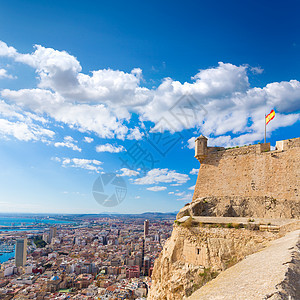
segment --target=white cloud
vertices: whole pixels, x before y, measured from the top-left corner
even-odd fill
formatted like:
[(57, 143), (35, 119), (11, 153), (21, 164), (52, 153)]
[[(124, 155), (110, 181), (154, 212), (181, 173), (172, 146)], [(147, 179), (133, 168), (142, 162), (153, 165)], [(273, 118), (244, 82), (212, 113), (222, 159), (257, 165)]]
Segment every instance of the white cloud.
[[(17, 103), (24, 108), (29, 109), (38, 114), (42, 114), (45, 113), (59, 122), (63, 122), (73, 129), (77, 129), (82, 132), (95, 132), (99, 137), (106, 138), (112, 138), (116, 137), (120, 139), (124, 139), (128, 131), (128, 128), (122, 124), (122, 121), (118, 120), (114, 112), (104, 105), (100, 104), (96, 105), (68, 103), (60, 94), (52, 92), (48, 90), (38, 89), (24, 89), (15, 91), (4, 89), (1, 93), (2, 96)], [(129, 116), (127, 112), (126, 114), (120, 115), (121, 119)]]
[(114, 146), (108, 143), (104, 145), (100, 145), (96, 146), (96, 151), (99, 152), (104, 152), (117, 153), (122, 152), (127, 150), (122, 146), (121, 145), (119, 146)]
[(176, 184), (180, 185), (185, 183), (190, 179), (188, 175), (179, 173), (175, 172), (177, 171), (166, 169), (162, 169), (156, 168), (158, 169), (153, 169), (149, 171), (148, 172), (144, 177), (138, 178), (134, 180), (134, 183), (137, 184), (147, 185), (161, 183), (169, 183), (176, 182)]
[(194, 149), (195, 147), (195, 141), (196, 137), (190, 137), (192, 138), (188, 139), (187, 143), (187, 147), (190, 149)]
[(181, 196), (185, 195), (185, 192), (179, 192), (175, 193), (175, 196)]
[(250, 67), (250, 71), (254, 74), (262, 74), (264, 70), (265, 69), (263, 69), (260, 67)]
[(64, 142), (58, 142), (54, 143), (54, 146), (57, 147), (66, 147), (72, 149), (72, 150), (81, 152), (82, 150), (82, 149), (78, 147), (75, 143), (77, 143), (77, 141), (75, 141), (71, 136), (67, 136), (65, 137), (64, 138)]
[(130, 177), (139, 175), (139, 173), (140, 172), (136, 171), (126, 168), (122, 168), (119, 170), (123, 173), (117, 175), (120, 176), (126, 176)]
[(91, 143), (95, 140), (93, 138), (85, 136), (84, 138), (84, 142), (89, 143)]
[(140, 196), (136, 196), (135, 199), (140, 199), (141, 197)]
[(188, 202), (192, 200), (192, 196), (194, 196), (190, 193), (186, 194), (184, 194), (183, 197), (176, 199), (179, 201), (187, 201)]
[(160, 186), (152, 186), (154, 187), (145, 188), (148, 190), (156, 192), (166, 190), (167, 188), (168, 187)]
[(191, 175), (197, 175), (199, 171), (199, 169), (193, 168), (190, 172)]
[(134, 127), (136, 128), (130, 129), (130, 133), (127, 135), (127, 139), (132, 140), (141, 140), (144, 135), (144, 133), (141, 133), (138, 127)]
[(6, 78), (9, 79), (14, 79), (17, 78), (7, 73), (7, 70), (6, 70), (2, 68), (0, 70), (0, 79)]
[[(233, 134), (241, 137), (234, 139), (235, 143), (249, 143), (263, 139), (264, 132), (263, 119), (264, 114), (274, 108), (279, 114), (275, 115), (279, 123), (268, 126), (269, 135), (278, 128), (292, 125), (299, 120), (300, 98), (300, 82), (296, 80), (277, 82), (271, 83), (262, 88), (250, 87), (247, 72), (261, 73), (262, 69), (258, 67), (251, 67), (246, 65), (236, 66), (232, 64), (220, 62), (217, 67), (201, 70), (187, 82), (182, 83), (166, 77), (161, 84), (156, 88), (149, 89), (142, 86), (142, 70), (134, 69), (129, 73), (118, 70), (105, 69), (93, 71), (89, 75), (82, 73), (82, 68), (77, 58), (64, 51), (58, 51), (54, 49), (36, 45), (33, 53), (21, 54), (14, 48), (0, 41), (0, 56), (10, 57), (16, 61), (26, 64), (34, 68), (38, 76), (38, 86), (34, 89), (25, 89), (16, 91), (6, 89), (1, 92), (2, 96), (26, 110), (30, 110), (36, 114), (47, 115), (54, 119), (82, 132), (92, 132), (103, 138), (134, 139), (141, 139), (143, 134), (137, 127), (128, 128), (129, 121), (132, 113), (138, 113), (141, 122), (151, 120), (155, 125), (152, 131), (160, 130), (168, 130), (172, 133), (180, 131), (186, 128), (194, 128), (205, 135), (216, 139), (223, 136), (227, 137)], [(192, 142), (188, 146), (193, 148)], [(234, 143), (230, 140), (229, 145)]]
[(276, 82), (268, 84), (264, 89), (268, 98), (269, 106), (271, 104), (276, 108), (278, 112), (283, 113), (288, 113), (298, 111), (300, 108), (300, 82), (296, 80), (291, 80), (288, 82)]
[(99, 166), (102, 165), (102, 162), (97, 160), (93, 160), (76, 158), (61, 158), (55, 157), (51, 160), (61, 163), (63, 167), (71, 167), (85, 169), (90, 171), (94, 171), (98, 174), (100, 169), (101, 171), (102, 167)]
[(38, 124), (47, 122), (44, 119), (23, 111), (16, 105), (12, 105), (0, 100), (0, 132), (1, 136), (6, 138), (13, 137), (19, 140), (26, 141), (36, 141), (49, 142), (49, 139), (52, 139), (55, 134), (54, 132)]
[(195, 185), (188, 188), (190, 190), (194, 190), (195, 189)]
[(12, 105), (8, 104), (2, 100), (0, 100), (0, 114), (4, 117), (10, 119), (17, 119), (23, 121), (27, 118), (22, 113), (21, 107), (20, 109), (17, 105)]
[(53, 137), (55, 133), (53, 131), (43, 128), (40, 126), (35, 124), (23, 122), (12, 122), (8, 120), (4, 119), (0, 119), (0, 134), (5, 137), (13, 136), (14, 137), (19, 140), (26, 141), (37, 141), (39, 140), (44, 142), (48, 141), (48, 138), (52, 138)]
[[(179, 201), (191, 201), (192, 199), (192, 195), (193, 197), (192, 193), (186, 193), (185, 191), (179, 192), (181, 191), (176, 190), (176, 194), (175, 192), (170, 192), (167, 194), (171, 194), (178, 197), (181, 197), (176, 199)], [(189, 188), (191, 191), (192, 186), (191, 188)]]
[(9, 57), (15, 57), (17, 53), (16, 49), (12, 47), (7, 46), (7, 44), (2, 41), (0, 41), (0, 56)]

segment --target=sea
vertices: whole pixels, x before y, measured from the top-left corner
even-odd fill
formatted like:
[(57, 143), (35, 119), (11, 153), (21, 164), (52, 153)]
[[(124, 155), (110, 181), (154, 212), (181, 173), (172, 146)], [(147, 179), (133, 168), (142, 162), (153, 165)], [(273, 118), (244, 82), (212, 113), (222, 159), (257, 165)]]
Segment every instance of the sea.
[(60, 224), (65, 224), (72, 223), (72, 221), (58, 220), (51, 218), (52, 219), (36, 218), (14, 217), (12, 217), (0, 216), (0, 226), (19, 226), (23, 224), (25, 225), (23, 226), (36, 224), (38, 223), (42, 223), (51, 225)]
[[(39, 224), (43, 223), (44, 224), (55, 225), (72, 223), (72, 221), (57, 220), (53, 218), (49, 219), (40, 218), (36, 217), (35, 218), (21, 217), (14, 217), (0, 216), (0, 226), (6, 226), (15, 227), (22, 226), (35, 225), (36, 223), (36, 227), (29, 229), (31, 230), (21, 228), (7, 229), (1, 229), (0, 227), (0, 233), (2, 232), (13, 231), (24, 231), (24, 230), (33, 232), (40, 229)], [(0, 258), (0, 263), (6, 262), (7, 261), (15, 256), (15, 251), (8, 253), (1, 253)]]

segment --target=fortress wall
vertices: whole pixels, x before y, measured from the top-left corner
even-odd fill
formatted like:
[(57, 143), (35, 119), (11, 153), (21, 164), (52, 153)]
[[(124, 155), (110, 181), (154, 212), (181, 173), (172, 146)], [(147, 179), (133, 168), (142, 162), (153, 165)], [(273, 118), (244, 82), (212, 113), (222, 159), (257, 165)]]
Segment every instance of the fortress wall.
[(207, 197), (211, 196), (220, 197), (266, 197), (271, 197), (277, 200), (291, 200), (299, 203), (300, 186), (300, 138), (277, 142), (277, 148), (281, 150), (269, 151), (269, 144), (261, 144), (220, 151), (212, 152), (205, 158), (200, 168), (194, 193), (193, 200), (202, 197)]

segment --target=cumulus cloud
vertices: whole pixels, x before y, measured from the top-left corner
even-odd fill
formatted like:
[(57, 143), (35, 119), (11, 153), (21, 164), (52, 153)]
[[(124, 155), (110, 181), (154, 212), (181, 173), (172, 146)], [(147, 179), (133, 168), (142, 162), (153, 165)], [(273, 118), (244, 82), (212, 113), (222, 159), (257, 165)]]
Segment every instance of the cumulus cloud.
[(7, 44), (2, 41), (0, 41), (0, 56), (9, 57), (15, 57), (17, 54), (17, 52), (15, 48), (7, 45)]
[(145, 134), (139, 131), (141, 130), (137, 127), (136, 127), (132, 129), (130, 129), (130, 131), (126, 138), (130, 140), (141, 140), (144, 135)]
[[(142, 73), (141, 69), (136, 68), (129, 72), (108, 69), (96, 70), (88, 74), (82, 73), (82, 67), (76, 57), (66, 52), (37, 45), (32, 53), (22, 53), (0, 41), (0, 56), (9, 57), (16, 61), (30, 66), (35, 69), (38, 77), (38, 86), (34, 89), (11, 90), (6, 89), (1, 92), (2, 97), (36, 114), (47, 115), (54, 119), (82, 132), (92, 132), (103, 138), (133, 139), (137, 140), (143, 137), (138, 127), (128, 128), (132, 113), (138, 114), (141, 122), (150, 121), (152, 125), (151, 131), (168, 131), (172, 133), (193, 128), (205, 135), (215, 139), (232, 135), (241, 136), (228, 144), (249, 143), (262, 139), (264, 134), (264, 114), (272, 109), (276, 110), (279, 123), (268, 127), (269, 134), (280, 127), (292, 125), (299, 120), (300, 98), (300, 82), (296, 80), (277, 82), (271, 83), (262, 88), (250, 87), (248, 76), (248, 71), (258, 74), (262, 72), (262, 68), (245, 65), (238, 66), (228, 63), (219, 62), (217, 66), (202, 70), (190, 78), (191, 82), (182, 83), (166, 77), (157, 88), (148, 89), (142, 86)], [(189, 147), (194, 147), (190, 142)]]
[(91, 171), (97, 172), (98, 174), (101, 169), (103, 168), (99, 166), (102, 165), (102, 162), (94, 159), (93, 160), (76, 158), (61, 158), (56, 157), (52, 158), (53, 161), (60, 162), (63, 167), (68, 167), (79, 168)]
[(9, 79), (15, 79), (15, 77), (7, 73), (7, 70), (6, 70), (2, 68), (0, 70), (0, 79), (6, 78)]
[(34, 124), (28, 124), (25, 122), (12, 122), (8, 120), (4, 119), (0, 119), (0, 134), (5, 137), (13, 136), (14, 137), (19, 140), (25, 141), (29, 141), (31, 140), (35, 141), (40, 140), (44, 142), (46, 142), (48, 139), (53, 137), (55, 133), (52, 131), (41, 127), (41, 126)]
[(181, 196), (185, 195), (185, 192), (179, 192), (175, 193), (175, 196)]
[(269, 99), (272, 99), (272, 102), (276, 108), (278, 112), (283, 113), (287, 113), (294, 112), (300, 110), (300, 82), (296, 80), (292, 80), (288, 82), (276, 82), (268, 84), (264, 89)]
[(190, 172), (191, 175), (197, 175), (199, 171), (199, 169), (193, 168)]
[(162, 183), (169, 183), (176, 182), (176, 184), (180, 185), (185, 183), (190, 179), (188, 175), (179, 173), (175, 172), (177, 171), (166, 169), (161, 169), (157, 168), (151, 170), (143, 177), (135, 179), (134, 182), (136, 184), (146, 185)]
[(77, 129), (82, 132), (87, 132), (91, 131), (95, 133), (100, 137), (105, 138), (112, 138), (116, 137), (120, 139), (124, 139), (128, 130), (128, 128), (120, 122), (111, 110), (103, 104), (94, 105), (82, 104), (75, 104), (66, 102), (64, 98), (60, 94), (51, 92), (52, 91), (41, 89), (23, 89), (15, 91), (4, 89), (1, 93), (2, 96), (16, 103), (21, 107), (29, 109), (38, 114), (46, 113), (57, 121), (67, 124), (70, 128)]
[(104, 152), (117, 153), (122, 152), (127, 150), (122, 146), (121, 145), (119, 146), (114, 146), (111, 144), (107, 143), (104, 145), (100, 145), (96, 146), (96, 151), (99, 152)]
[(262, 74), (264, 70), (260, 67), (250, 67), (250, 71), (254, 74)]
[(195, 189), (195, 185), (188, 188), (190, 190), (194, 190)]
[(55, 134), (53, 131), (43, 127), (40, 123), (44, 123), (47, 121), (42, 118), (40, 118), (27, 112), (22, 111), (17, 105), (11, 105), (7, 103), (0, 99), (0, 133), (2, 137), (8, 138), (13, 137), (19, 140), (26, 141), (37, 141), (48, 142), (53, 138)]
[(194, 196), (190, 193), (184, 193), (181, 198), (176, 199), (179, 201), (183, 201), (190, 202), (192, 200), (192, 196)]
[(121, 173), (122, 174), (118, 174), (118, 176), (129, 176), (127, 177), (137, 176), (140, 174), (138, 173), (140, 172), (136, 171), (126, 168), (122, 168), (120, 169)]
[(77, 143), (77, 141), (76, 141), (70, 136), (66, 136), (65, 138), (64, 136), (64, 141), (62, 142), (58, 142), (54, 143), (54, 146), (57, 147), (66, 147), (72, 149), (72, 150), (81, 152), (82, 150), (82, 149), (78, 147), (75, 143)]
[(94, 140), (94, 139), (90, 137), (86, 137), (86, 135), (84, 138), (84, 142), (88, 143), (92, 143)]
[(187, 143), (187, 147), (190, 149), (194, 149), (195, 147), (195, 141), (196, 137), (190, 137), (192, 138), (188, 139)]
[(145, 189), (156, 192), (166, 190), (167, 188), (168, 187), (160, 186), (152, 186), (154, 187), (149, 187)]

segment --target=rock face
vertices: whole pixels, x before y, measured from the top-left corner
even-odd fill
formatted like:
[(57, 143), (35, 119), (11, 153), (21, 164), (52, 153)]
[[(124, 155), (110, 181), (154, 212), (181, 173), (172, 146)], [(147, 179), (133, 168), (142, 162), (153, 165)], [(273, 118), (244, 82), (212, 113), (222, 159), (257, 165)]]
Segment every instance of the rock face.
[(244, 260), (238, 263), (221, 274), (192, 295), (188, 300), (225, 300), (229, 299), (233, 300), (248, 299), (246, 300), (268, 299), (273, 300), (300, 299), (300, 230), (288, 234), (284, 237), (272, 242), (271, 246), (259, 252), (249, 256)]
[(266, 218), (275, 218), (273, 219), (281, 218), (288, 219), (300, 217), (300, 201), (298, 202), (286, 199), (281, 202), (274, 198), (265, 196), (265, 197), (260, 196), (254, 197), (226, 196), (209, 196), (207, 197), (198, 198), (189, 203), (178, 212), (177, 219), (183, 216), (207, 216), (230, 217), (243, 217)]
[(175, 225), (171, 237), (166, 243), (162, 252), (155, 263), (152, 278), (152, 286), (149, 294), (148, 299), (171, 300), (177, 300), (190, 295), (208, 281), (216, 277), (219, 273), (242, 259), (247, 255), (251, 254), (261, 249), (267, 245), (269, 241), (275, 238), (275, 234), (268, 232), (252, 231), (244, 229), (185, 227), (182, 225)]
[[(300, 219), (300, 138), (276, 142), (276, 150), (270, 152), (270, 144), (261, 144), (226, 150), (223, 148), (207, 147), (207, 139), (201, 135), (196, 141), (196, 151), (195, 156), (201, 163), (197, 181), (192, 202), (183, 207), (178, 214), (171, 237), (166, 243), (162, 252), (155, 263), (152, 276), (152, 286), (147, 299), (172, 300), (184, 299), (200, 288), (206, 283), (231, 266), (268, 245), (270, 241), (279, 238), (280, 234), (250, 230), (250, 226), (243, 228), (222, 228), (222, 222), (215, 224), (195, 224), (187, 222), (201, 216), (221, 217), (244, 217), (274, 219)], [(299, 270), (291, 265), (288, 275), (292, 278), (299, 275)], [(282, 280), (282, 288), (292, 288), (287, 285), (296, 280), (292, 279), (288, 282)], [(184, 222), (179, 221), (185, 216), (192, 216)], [(287, 299), (277, 297), (269, 299)], [(296, 229), (291, 227), (287, 231)], [(235, 299), (230, 297), (224, 299)], [(238, 299), (249, 299), (242, 297)]]

